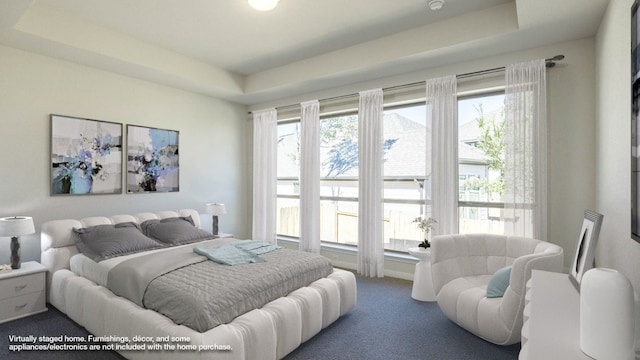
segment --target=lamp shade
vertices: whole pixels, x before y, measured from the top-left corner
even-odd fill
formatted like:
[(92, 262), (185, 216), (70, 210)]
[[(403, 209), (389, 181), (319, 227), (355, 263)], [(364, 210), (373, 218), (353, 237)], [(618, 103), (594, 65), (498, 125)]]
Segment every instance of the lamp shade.
[(9, 237), (25, 235), (31, 234), (35, 233), (35, 230), (33, 220), (31, 217), (23, 216), (16, 216), (14, 217), (6, 217), (0, 218), (0, 236), (4, 236)]
[(224, 204), (218, 203), (208, 203), (205, 210), (207, 214), (216, 215), (221, 215), (226, 214), (226, 208)]

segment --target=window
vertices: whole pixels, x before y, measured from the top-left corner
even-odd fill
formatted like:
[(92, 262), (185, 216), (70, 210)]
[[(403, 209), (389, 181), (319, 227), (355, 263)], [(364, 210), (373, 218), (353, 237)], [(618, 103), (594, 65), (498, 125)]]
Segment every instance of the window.
[[(322, 241), (350, 245), (357, 245), (358, 214), (358, 127), (357, 115), (352, 113), (329, 117), (323, 117), (320, 121), (320, 201), (321, 230), (320, 237)], [(278, 236), (299, 237), (300, 233), (299, 225), (300, 203), (299, 179), (300, 167), (299, 157), (300, 151), (300, 121), (282, 123), (278, 125), (277, 208), (277, 232)]]
[(458, 102), (458, 144), (459, 174), (459, 233), (473, 233), (478, 232), (504, 234), (504, 221), (502, 216), (504, 185), (504, 93), (462, 98)]
[(279, 236), (299, 237), (300, 233), (299, 224), (299, 207), (300, 202), (299, 197), (300, 151), (300, 122), (297, 121), (278, 124), (277, 165), (277, 199), (276, 203), (277, 211), (277, 220), (276, 231)]
[[(426, 105), (422, 103), (386, 107), (384, 111), (384, 250), (405, 252), (408, 248), (417, 246), (422, 240), (422, 234), (413, 221), (416, 217), (431, 215), (431, 179), (430, 175), (431, 153), (431, 129), (426, 126)], [(459, 233), (479, 232), (504, 233), (503, 206), (504, 178), (503, 173), (504, 93), (460, 98), (458, 102), (459, 206)], [(358, 118), (356, 113), (344, 113), (339, 115), (323, 116), (320, 121), (320, 171), (321, 241), (325, 242), (358, 246)], [(297, 238), (300, 234), (299, 223), (300, 121), (294, 120), (278, 124), (277, 212), (277, 234), (281, 236)]]
[(430, 193), (431, 184), (430, 179), (425, 179), (426, 169), (430, 161), (431, 154), (430, 149), (430, 133), (431, 129), (426, 128), (426, 107), (424, 103), (385, 108), (384, 115), (384, 244), (385, 250), (404, 251), (411, 247), (416, 247), (422, 240), (422, 233), (412, 221), (417, 217), (430, 214), (430, 207), (425, 207), (425, 196)]
[(353, 113), (321, 118), (320, 123), (320, 183), (321, 229), (320, 237), (321, 241), (350, 245), (357, 245), (358, 240), (358, 115)]

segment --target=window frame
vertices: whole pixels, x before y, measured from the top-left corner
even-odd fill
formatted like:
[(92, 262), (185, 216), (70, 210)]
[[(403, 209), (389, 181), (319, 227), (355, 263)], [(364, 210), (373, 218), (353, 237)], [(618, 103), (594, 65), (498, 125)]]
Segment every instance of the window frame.
[[(457, 201), (458, 213), (458, 218), (460, 213), (460, 208), (493, 209), (503, 209), (505, 205), (503, 201), (499, 202), (479, 201), (459, 200), (459, 194), (458, 198), (453, 200)], [(493, 87), (477, 91), (469, 92), (458, 92), (456, 99), (457, 104), (462, 100), (485, 97), (495, 95), (505, 95), (504, 87)], [(423, 206), (430, 206), (431, 200), (426, 198), (421, 200), (389, 198), (383, 197), (383, 204), (401, 204)], [(416, 98), (416, 99), (399, 103), (390, 104), (382, 106), (384, 111), (415, 106), (426, 106), (424, 103), (424, 98)], [(342, 111), (337, 111), (320, 114), (320, 122), (324, 119), (345, 116), (358, 115), (357, 109), (349, 109)], [(320, 195), (320, 201), (329, 201), (358, 202), (360, 197), (332, 196)], [(321, 176), (320, 181), (339, 181), (358, 182), (357, 176), (335, 178)], [(415, 177), (395, 177), (383, 176), (383, 182), (393, 181), (413, 182)], [(300, 117), (290, 117), (290, 118), (279, 120), (277, 126), (302, 122)], [(347, 244), (336, 242), (322, 240), (322, 245), (337, 246), (342, 246), (357, 249), (356, 245)], [(300, 194), (280, 194), (276, 193), (276, 198), (300, 200)], [(277, 183), (284, 181), (299, 181), (299, 177), (277, 177)], [(295, 241), (298, 237), (289, 235), (277, 234), (278, 238)], [(390, 253), (407, 254), (407, 251), (398, 250), (385, 248), (384, 251)], [(456, 186), (459, 188), (460, 184), (460, 178), (458, 177)], [(425, 174), (420, 179), (416, 178), (419, 181), (425, 181)], [(460, 120), (456, 114), (456, 122)], [(458, 167), (460, 163), (458, 154)]]
[[(458, 204), (458, 223), (460, 223), (460, 212), (461, 208), (471, 208), (480, 209), (484, 208), (491, 209), (504, 209), (505, 204), (504, 201), (498, 202), (460, 200), (458, 196), (457, 202)], [(486, 91), (480, 90), (469, 94), (459, 93), (456, 100), (457, 104), (462, 100), (480, 98), (498, 95), (505, 95), (505, 87), (501, 87), (497, 88), (486, 89)], [(458, 174), (457, 181), (457, 188), (460, 189), (460, 179), (461, 175)], [(456, 113), (456, 119), (459, 128), (459, 115), (457, 110)], [(458, 170), (460, 165), (460, 158), (458, 153)], [(460, 143), (459, 137), (456, 142)], [(458, 231), (460, 234), (460, 229), (458, 226)]]

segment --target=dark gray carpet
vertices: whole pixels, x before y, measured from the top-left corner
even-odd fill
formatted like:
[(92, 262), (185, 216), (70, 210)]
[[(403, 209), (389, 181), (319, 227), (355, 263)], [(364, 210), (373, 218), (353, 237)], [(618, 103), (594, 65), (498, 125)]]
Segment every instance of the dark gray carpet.
[[(471, 334), (449, 321), (441, 312), (436, 303), (427, 303), (414, 300), (410, 297), (412, 282), (390, 278), (378, 279), (371, 279), (358, 276), (358, 300), (356, 308), (287, 356), (285, 360), (332, 359), (425, 359), (486, 360), (516, 359), (520, 348), (519, 344), (505, 347), (493, 345)], [(89, 354), (81, 352), (8, 352), (8, 335), (35, 335), (58, 336), (62, 334), (78, 336), (87, 336), (86, 330), (49, 305), (50, 310), (44, 313), (0, 325), (0, 359), (12, 359), (77, 360), (86, 359), (99, 360), (124, 359), (115, 352), (99, 352), (93, 351)]]

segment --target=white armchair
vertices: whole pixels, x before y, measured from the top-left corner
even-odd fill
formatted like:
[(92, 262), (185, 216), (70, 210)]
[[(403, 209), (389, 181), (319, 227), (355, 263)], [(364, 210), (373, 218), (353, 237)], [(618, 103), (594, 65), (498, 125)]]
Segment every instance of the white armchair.
[[(519, 342), (523, 320), (525, 285), (530, 278), (532, 269), (561, 272), (563, 265), (563, 248), (551, 243), (528, 238), (486, 234), (467, 234), (465, 235), (441, 235), (433, 238), (431, 249), (431, 260), (433, 283), (438, 305), (446, 316), (463, 328), (486, 340), (499, 345), (507, 345)], [(486, 298), (487, 285), (495, 272), (505, 266), (512, 266), (508, 286), (502, 297)]]

